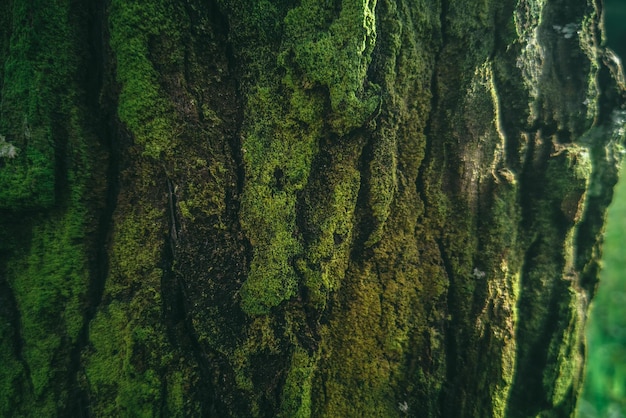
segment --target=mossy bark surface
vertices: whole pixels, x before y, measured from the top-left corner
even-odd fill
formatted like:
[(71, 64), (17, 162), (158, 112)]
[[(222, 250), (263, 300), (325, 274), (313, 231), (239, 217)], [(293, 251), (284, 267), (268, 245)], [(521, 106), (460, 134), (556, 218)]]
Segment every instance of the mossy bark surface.
[(0, 185), (0, 416), (420, 417), (564, 417), (572, 415), (581, 386), (585, 352), (583, 329), (597, 279), (605, 214), (618, 173), (626, 129), (625, 87), (618, 61), (603, 47), (600, 0), (444, 1), (339, 0), (323, 1), (165, 0), (37, 1), (11, 0), (0, 4)]

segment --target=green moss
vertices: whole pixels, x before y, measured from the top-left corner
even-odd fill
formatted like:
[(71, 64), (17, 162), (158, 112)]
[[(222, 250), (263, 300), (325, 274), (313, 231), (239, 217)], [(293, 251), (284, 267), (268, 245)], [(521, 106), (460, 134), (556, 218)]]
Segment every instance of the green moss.
[[(573, 225), (579, 222), (584, 211), (586, 193), (592, 174), (592, 166), (589, 149), (575, 145), (568, 145), (558, 152), (549, 160), (548, 164), (547, 175), (549, 179), (550, 189), (553, 198), (560, 207), (562, 214), (569, 223)], [(574, 255), (573, 250), (566, 250), (566, 253)]]
[[(323, 383), (324, 390), (316, 386), (313, 416), (358, 416), (365, 411), (372, 416), (382, 416), (389, 417), (400, 416), (395, 400), (393, 374), (396, 370), (395, 359), (389, 357), (380, 342), (389, 334), (384, 327), (384, 316), (381, 301), (382, 289), (375, 272), (371, 270), (349, 272), (345, 280), (353, 283), (349, 289), (343, 283), (343, 291), (347, 292), (345, 305), (341, 307), (343, 313), (340, 318), (335, 318), (322, 336), (322, 356), (317, 370), (323, 371), (317, 384)], [(351, 282), (353, 278), (358, 278), (358, 282)], [(392, 334), (396, 330), (388, 330)]]
[(374, 228), (364, 245), (371, 246), (381, 239), (384, 229), (385, 223), (391, 212), (391, 206), (397, 186), (397, 146), (395, 142), (395, 136), (389, 133), (380, 136), (374, 146), (373, 157), (370, 163), (370, 173), (369, 208), (371, 209), (374, 220)]
[(10, 416), (20, 409), (20, 405), (22, 400), (22, 392), (25, 387), (24, 368), (18, 358), (18, 353), (15, 352), (15, 346), (14, 342), (16, 337), (15, 332), (12, 328), (8, 318), (3, 317), (0, 326), (0, 360), (4, 366), (0, 370), (0, 416)]
[(197, 218), (207, 217), (215, 220), (216, 224), (223, 228), (224, 226), (222, 218), (226, 208), (225, 207), (227, 189), (224, 184), (226, 178), (229, 174), (227, 168), (223, 162), (213, 159), (209, 161), (199, 158), (194, 161), (185, 162), (180, 170), (190, 179), (183, 187), (179, 188), (175, 191), (178, 205), (182, 216), (192, 222)]
[[(424, 130), (430, 104), (430, 95), (420, 82), (432, 78), (431, 67), (421, 56), (432, 45), (415, 33), (417, 26), (431, 37), (433, 29), (427, 21), (432, 11), (426, 6), (410, 17), (395, 9), (393, 2), (378, 2), (377, 17), (381, 26), (379, 58), (373, 73), (383, 84), (387, 95), (378, 120), (364, 130), (363, 137), (344, 138), (339, 145), (324, 143), (317, 161), (316, 174), (306, 188), (303, 213), (307, 248), (298, 266), (307, 284), (312, 304), (321, 312), (332, 302), (332, 314), (328, 325), (320, 326), (320, 353), (313, 380), (311, 409), (313, 416), (399, 416), (412, 415), (427, 408), (427, 398), (436, 409), (444, 371), (436, 364), (428, 363), (428, 370), (422, 369), (425, 359), (417, 361), (421, 366), (409, 367), (406, 355), (413, 348), (427, 345), (435, 360), (444, 346), (442, 331), (434, 323), (431, 329), (424, 325), (434, 313), (430, 304), (445, 294), (446, 284), (440, 265), (430, 264), (431, 251), (436, 251), (437, 245), (432, 239), (431, 220), (426, 220), (415, 186), (425, 144)], [(318, 22), (308, 15), (300, 27), (318, 26), (324, 34), (334, 23), (331, 18)], [(402, 53), (387, 46), (397, 44), (410, 45)], [(412, 17), (420, 22), (413, 27)], [(306, 374), (296, 368), (297, 376)], [(398, 97), (412, 97), (408, 102)], [(365, 240), (369, 248), (361, 248)], [(409, 260), (421, 260), (414, 264)]]
[(0, 170), (0, 183), (2, 187), (2, 193), (0, 193), (0, 207), (7, 209), (47, 208), (53, 205), (55, 201), (54, 190), (55, 179), (54, 172), (54, 158), (51, 152), (46, 155), (33, 148), (27, 148), (25, 157), (7, 161)]
[[(279, 376), (262, 375), (260, 383), (258, 371), (265, 370), (265, 364), (259, 363), (269, 359), (276, 360), (286, 354), (281, 349), (281, 336), (275, 331), (276, 325), (270, 316), (264, 315), (253, 318), (246, 328), (246, 336), (231, 352), (227, 353), (231, 366), (234, 372), (234, 382), (237, 388), (246, 399), (238, 403), (247, 405), (247, 414), (254, 417), (262, 416), (262, 404), (269, 399), (273, 402), (277, 393), (272, 393), (277, 388), (265, 380), (272, 380)], [(273, 369), (272, 373), (282, 373), (281, 369)]]
[(12, 34), (12, 6), (11, 2), (3, 2), (0, 6), (0, 27), (4, 29), (0, 33), (0, 96), (1, 98), (4, 84), (4, 64), (9, 54), (10, 39)]
[(161, 274), (160, 269), (155, 266), (154, 261), (160, 257), (162, 249), (162, 243), (166, 232), (162, 223), (165, 218), (165, 210), (144, 205), (134, 207), (133, 211), (120, 218), (114, 230), (116, 240), (112, 250), (112, 277), (108, 289), (115, 296), (129, 285), (127, 279), (146, 274)]
[(165, 185), (156, 183), (158, 169), (151, 158), (141, 158), (141, 147), (128, 147), (127, 152), (133, 155), (134, 164), (120, 174), (123, 182), (132, 182), (132, 187), (118, 196), (117, 209), (114, 214), (109, 253), (109, 271), (101, 304), (89, 326), (88, 345), (83, 354), (84, 377), (81, 388), (90, 395), (92, 411), (97, 416), (181, 416), (198, 414), (197, 403), (190, 399), (195, 382), (198, 377), (187, 359), (176, 346), (169, 341), (168, 336), (178, 335), (178, 328), (167, 321), (163, 308), (171, 296), (162, 287), (166, 280), (162, 260), (168, 232), (167, 199)]
[(320, 115), (322, 107), (320, 97), (315, 95), (292, 95), (292, 101), (300, 101), (286, 110), (275, 98), (280, 96), (273, 87), (257, 87), (249, 97), (246, 107), (246, 117), (251, 123), (246, 129), (242, 146), (247, 179), (242, 202), (241, 224), (255, 250), (248, 277), (241, 290), (242, 306), (248, 314), (261, 314), (294, 296), (298, 288), (298, 279), (291, 260), (302, 251), (300, 242), (293, 233), (296, 228), (296, 196), (306, 185), (319, 138), (321, 125), (318, 117), (314, 125), (303, 125), (298, 122), (303, 108)]
[(154, 416), (160, 414), (163, 402), (168, 409), (185, 402), (181, 398), (180, 385), (187, 384), (180, 381), (181, 376), (164, 372), (171, 367), (175, 358), (173, 349), (167, 341), (161, 319), (162, 315), (161, 283), (163, 271), (155, 265), (162, 253), (164, 240), (164, 212), (159, 209), (150, 209), (151, 205), (147, 201), (133, 206), (135, 210), (117, 218), (117, 226), (113, 232), (113, 244), (109, 279), (105, 288), (105, 298), (111, 301), (103, 306), (90, 324), (89, 337), (91, 348), (85, 355), (85, 375), (89, 385), (88, 389), (96, 401), (93, 406), (99, 416), (121, 415), (136, 416)]
[(308, 290), (308, 301), (320, 311), (324, 309), (332, 292), (337, 291), (340, 287), (348, 266), (349, 252), (353, 242), (353, 233), (356, 205), (361, 182), (361, 174), (358, 169), (359, 157), (363, 145), (359, 141), (331, 147), (328, 151), (328, 162), (322, 165), (323, 174), (307, 185), (304, 201), (304, 215), (308, 221), (305, 232), (307, 238), (305, 256), (298, 261), (298, 271), (303, 277), (304, 284)]
[[(153, 362), (163, 352), (145, 353), (145, 346), (155, 345), (159, 348), (158, 334), (155, 330), (142, 324), (145, 320), (133, 316), (135, 309), (128, 310), (125, 304), (114, 302), (108, 306), (106, 310), (100, 311), (91, 323), (89, 334), (93, 349), (85, 366), (85, 373), (93, 395), (99, 400), (94, 404), (96, 415), (101, 416), (110, 416), (121, 415), (143, 417), (157, 416), (160, 407), (161, 385), (160, 379), (152, 368), (137, 369), (137, 364)], [(132, 304), (138, 307), (140, 301)]]
[(166, 405), (169, 413), (168, 416), (177, 417), (181, 417), (183, 416), (185, 397), (185, 389), (186, 383), (182, 371), (174, 371), (167, 380), (167, 396)]
[[(222, 0), (215, 2), (111, 1), (110, 32), (120, 90), (118, 114), (132, 140), (123, 142), (119, 194), (107, 248), (109, 272), (102, 302), (89, 328), (89, 344), (83, 353), (84, 378), (81, 382), (95, 416), (195, 416), (214, 412), (199, 407), (190, 397), (222, 407), (233, 416), (361, 416), (450, 415), (448, 408), (464, 405), (466, 416), (503, 416), (513, 378), (525, 379), (525, 364), (514, 371), (515, 361), (527, 351), (512, 338), (533, 345), (532, 335), (545, 336), (552, 316), (571, 334), (554, 333), (546, 356), (555, 373), (539, 371), (529, 379), (549, 393), (547, 404), (564, 404), (579, 370), (570, 350), (579, 344), (579, 303), (557, 279), (574, 261), (575, 229), (584, 212), (592, 167), (582, 145), (563, 146), (540, 170), (541, 190), (522, 196), (516, 173), (499, 167), (508, 163), (504, 142), (518, 134), (499, 107), (491, 63), (506, 46), (495, 45), (493, 2), (450, 2), (443, 11), (423, 0), (406, 5), (388, 0), (319, 2), (304, 0), (288, 12), (289, 2)], [(22, 315), (24, 354), (36, 396), (29, 396), (22, 367), (5, 345), (0, 345), (0, 363), (6, 358), (7, 370), (1, 372), (0, 414), (11, 407), (13, 394), (24, 391), (23, 405), (32, 399), (40, 415), (54, 415), (65, 403), (48, 388), (66, 366), (64, 344), (76, 342), (85, 301), (87, 224), (85, 176), (91, 170), (71, 105), (71, 94), (57, 94), (69, 77), (33, 52), (47, 39), (15, 35), (3, 79), (12, 81), (7, 97), (13, 110), (3, 115), (0, 128), (21, 151), (19, 158), (0, 162), (1, 208), (56, 208), (33, 215), (19, 244), (0, 244), (11, 255), (7, 270)], [(538, 85), (530, 60), (538, 60), (540, 47), (530, 42), (519, 64), (530, 86)], [(532, 246), (524, 272), (522, 314), (516, 314), (523, 252)], [(192, 351), (202, 357), (202, 373), (195, 373), (184, 358)], [(75, 150), (68, 160), (79, 168), (62, 173), (55, 160), (66, 162), (65, 148)], [(27, 26), (30, 11), (17, 6), (15, 27)], [(527, 19), (540, 19), (539, 2), (529, 2)], [(522, 22), (519, 29), (532, 38), (536, 25)], [(195, 62), (194, 50), (206, 47), (206, 62)], [(58, 97), (59, 118), (48, 109), (50, 99)], [(50, 27), (65, 27), (63, 19), (52, 16)], [(441, 50), (441, 24), (448, 41)], [(549, 312), (552, 303), (559, 304), (558, 316)], [(229, 44), (226, 53), (211, 44)], [(51, 91), (42, 80), (51, 73)], [(43, 86), (35, 100), (28, 92)], [(59, 66), (73, 66), (63, 55)], [(11, 235), (0, 227), (0, 241)], [(530, 233), (517, 231), (522, 221)], [(527, 204), (524, 219), (517, 208)]]
[(565, 402), (570, 402), (574, 401), (582, 387), (581, 381), (583, 369), (583, 353), (578, 351), (579, 344), (583, 341), (583, 331), (584, 317), (579, 307), (582, 301), (583, 295), (578, 295), (572, 289), (568, 303), (563, 305), (561, 316), (563, 333), (557, 336), (552, 340), (549, 350), (548, 358), (552, 361), (545, 370), (543, 377), (543, 384), (549, 399), (552, 405), (559, 405)]
[(31, 378), (35, 395), (39, 396), (49, 388), (51, 380), (55, 379), (56, 366), (54, 360), (62, 348), (62, 335), (70, 342), (75, 342), (82, 325), (82, 313), (83, 299), (89, 285), (86, 249), (83, 242), (86, 226), (84, 209), (79, 206), (68, 208), (67, 212), (59, 214), (48, 219), (41, 219), (33, 225), (33, 235), (28, 253), (21, 258), (15, 257), (8, 267), (11, 285), (21, 314), (22, 337), (25, 344), (24, 357), (32, 373)]
[(446, 29), (454, 36), (461, 38), (476, 31), (488, 29), (493, 24), (494, 12), (494, 4), (488, 0), (481, 0), (476, 2), (464, 1), (458, 1), (450, 4), (450, 7), (446, 14), (446, 18), (448, 25)]
[(12, 231), (11, 244), (2, 247), (9, 252), (1, 267), (14, 297), (20, 326), (11, 340), (21, 340), (20, 362), (26, 367), (13, 368), (17, 359), (3, 356), (2, 361), (9, 366), (1, 377), (0, 385), (11, 385), (15, 390), (2, 391), (0, 404), (6, 405), (21, 400), (15, 410), (26, 416), (56, 416), (69, 402), (67, 386), (71, 347), (76, 343), (83, 324), (85, 301), (89, 285), (89, 249), (95, 221), (86, 208), (95, 201), (91, 194), (96, 170), (91, 163), (100, 149), (86, 126), (77, 74), (83, 45), (76, 35), (81, 29), (74, 20), (80, 12), (68, 1), (27, 3), (10, 1), (12, 13), (2, 16), (9, 19), (11, 39), (3, 53), (2, 112), (0, 120), (0, 133), (20, 150), (14, 159), (3, 158), (0, 164), (0, 207), (6, 214), (19, 211), (19, 225), (8, 226), (14, 215), (7, 215), (0, 229)]
[(73, 77), (77, 67), (77, 53), (70, 22), (71, 15), (69, 2), (61, 1), (57, 4), (44, 2), (37, 6), (22, 2), (13, 2), (10, 30), (11, 36), (3, 71), (2, 112), (0, 123), (0, 134), (20, 150), (17, 158), (8, 161), (4, 157), (0, 168), (0, 209), (49, 208), (55, 201), (55, 187), (56, 169), (54, 148), (66, 142), (63, 133), (69, 123), (70, 109), (76, 96)]
[[(480, 335), (484, 337), (486, 332), (496, 335), (500, 340), (489, 360), (490, 364), (499, 363), (500, 378), (489, 382), (490, 402), (493, 416), (505, 416), (508, 397), (514, 381), (517, 346), (514, 331), (518, 321), (517, 306), (519, 299), (521, 272), (521, 263), (517, 246), (520, 238), (517, 229), (521, 216), (517, 202), (519, 190), (515, 177), (509, 170), (500, 170), (494, 184), (493, 195), (489, 216), (484, 220), (484, 224), (481, 228), (481, 262), (486, 259), (486, 273), (489, 277), (485, 305), (478, 317)], [(493, 317), (488, 313), (493, 309), (497, 309), (505, 314), (499, 317)], [(489, 330), (485, 327), (489, 323)]]
[(375, 11), (376, 2), (342, 1), (340, 15), (330, 23), (334, 8), (329, 5), (320, 5), (318, 1), (304, 0), (301, 5), (290, 10), (285, 18), (285, 38), (290, 45), (286, 52), (293, 53), (293, 60), (297, 67), (303, 74), (303, 83), (310, 88), (314, 83), (327, 87), (333, 112), (329, 121), (334, 131), (343, 136), (353, 129), (364, 125), (367, 120), (373, 116), (380, 105), (380, 90), (378, 86), (367, 81), (366, 75), (376, 40)]
[[(366, 123), (379, 106), (378, 88), (366, 82), (366, 71), (369, 65), (375, 39), (373, 5), (345, 2), (339, 17), (331, 22), (332, 8), (310, 2), (290, 10), (285, 17), (285, 34), (281, 52), (277, 57), (277, 63), (286, 73), (279, 82), (287, 91), (288, 102), (280, 103), (276, 100), (281, 94), (277, 81), (263, 80), (249, 91), (246, 107), (243, 148), (247, 179), (242, 204), (241, 224), (254, 247), (254, 255), (248, 277), (241, 290), (242, 308), (250, 314), (261, 314), (294, 296), (299, 288), (299, 274), (303, 274), (315, 304), (324, 305), (328, 289), (336, 287), (338, 267), (320, 266), (320, 260), (330, 257), (335, 260), (331, 264), (344, 263), (345, 255), (335, 257), (335, 241), (339, 236), (342, 241), (350, 237), (352, 212), (356, 196), (354, 174), (337, 173), (337, 187), (330, 187), (334, 202), (330, 206), (341, 214), (337, 217), (318, 213), (319, 222), (324, 223), (323, 235), (311, 248), (312, 259), (299, 266), (300, 273), (294, 269), (294, 262), (303, 251), (301, 240), (295, 235), (297, 194), (306, 186), (322, 133), (324, 120), (329, 120), (332, 127), (341, 136)], [(325, 93), (315, 86), (327, 87), (333, 113), (330, 118), (324, 116)], [(376, 205), (378, 217), (385, 217), (385, 208)], [(340, 186), (340, 177), (348, 181), (347, 187)], [(320, 28), (328, 30), (319, 36)], [(378, 188), (386, 190), (387, 182)], [(381, 206), (389, 205), (388, 198)]]
[(292, 354), (290, 368), (282, 391), (281, 400), (281, 411), (278, 417), (309, 418), (312, 412), (311, 399), (312, 381), (317, 360), (309, 355), (306, 351), (297, 346)]
[[(162, 153), (171, 154), (176, 147), (176, 141), (180, 131), (180, 123), (175, 118), (173, 108), (161, 88), (158, 71), (153, 61), (151, 46), (159, 37), (172, 38), (172, 43), (177, 43), (179, 28), (174, 22), (179, 10), (166, 0), (146, 2), (132, 1), (112, 1), (109, 19), (111, 30), (111, 47), (115, 53), (117, 69), (117, 79), (121, 86), (118, 107), (118, 114), (121, 121), (126, 124), (137, 142), (142, 145), (144, 154), (158, 160)], [(175, 52), (170, 55), (171, 61), (181, 60), (182, 56)]]

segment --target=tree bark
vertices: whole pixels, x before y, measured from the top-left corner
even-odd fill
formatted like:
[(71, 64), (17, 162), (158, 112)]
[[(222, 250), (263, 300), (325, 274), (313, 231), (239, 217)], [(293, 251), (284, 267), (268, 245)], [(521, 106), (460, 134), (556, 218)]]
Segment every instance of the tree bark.
[(0, 256), (0, 416), (419, 417), (563, 417), (572, 415), (581, 386), (585, 352), (583, 329), (597, 279), (603, 223), (616, 179), (625, 133), (624, 82), (618, 60), (603, 46), (600, 0), (446, 1), (337, 0), (329, 1), (159, 0), (41, 1), (11, 0), (0, 3), (0, 113)]

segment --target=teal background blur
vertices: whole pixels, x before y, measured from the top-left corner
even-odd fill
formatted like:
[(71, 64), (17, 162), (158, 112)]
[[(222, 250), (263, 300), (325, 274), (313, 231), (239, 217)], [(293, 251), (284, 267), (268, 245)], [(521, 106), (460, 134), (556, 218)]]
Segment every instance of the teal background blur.
[(622, 59), (626, 58), (626, 0), (605, 0), (605, 25), (607, 37), (607, 45), (614, 50)]
[[(617, 186), (613, 203), (609, 209), (603, 255), (603, 268), (597, 293), (592, 305), (591, 314), (587, 329), (588, 348), (587, 367), (584, 391), (578, 406), (578, 418), (626, 418), (626, 164), (621, 171), (621, 179)], [(617, 53), (622, 59), (626, 59), (626, 0), (605, 0), (605, 25), (607, 37), (607, 45)]]

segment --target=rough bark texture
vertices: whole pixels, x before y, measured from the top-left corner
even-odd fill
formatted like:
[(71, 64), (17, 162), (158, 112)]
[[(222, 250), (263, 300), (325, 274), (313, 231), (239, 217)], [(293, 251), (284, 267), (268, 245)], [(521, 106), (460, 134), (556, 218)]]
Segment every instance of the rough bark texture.
[(583, 326), (597, 277), (602, 227), (624, 141), (623, 79), (612, 55), (601, 47), (600, 0), (407, 1), (401, 0), (146, 0), (74, 1), (7, 0), (0, 2), (0, 135), (0, 154), (0, 416), (425, 417), (566, 417), (572, 413), (581, 387), (584, 353)]

